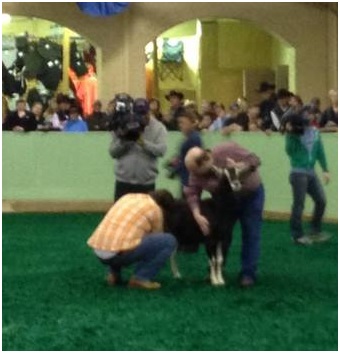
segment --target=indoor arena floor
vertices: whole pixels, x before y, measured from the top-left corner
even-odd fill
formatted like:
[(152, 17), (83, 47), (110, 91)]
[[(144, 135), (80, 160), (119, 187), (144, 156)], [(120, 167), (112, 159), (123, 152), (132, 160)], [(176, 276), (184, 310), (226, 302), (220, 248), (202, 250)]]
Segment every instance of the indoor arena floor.
[[(296, 246), (292, 244), (288, 231), (288, 222), (265, 222), (263, 230), (262, 252), (258, 285), (252, 289), (242, 290), (237, 285), (240, 249), (240, 230), (236, 229), (227, 268), (228, 286), (220, 288), (211, 287), (205, 279), (207, 275), (207, 260), (203, 249), (197, 254), (184, 254), (179, 256), (179, 264), (184, 278), (180, 280), (173, 279), (168, 265), (158, 277), (163, 286), (159, 291), (149, 292), (121, 287), (110, 288), (104, 283), (105, 271), (85, 243), (103, 215), (96, 214), (4, 214), (3, 222), (3, 350), (231, 350), (337, 350), (338, 287), (337, 282), (337, 225), (328, 225), (324, 228), (334, 236), (330, 242), (309, 247)], [(132, 271), (127, 270), (126, 281)]]

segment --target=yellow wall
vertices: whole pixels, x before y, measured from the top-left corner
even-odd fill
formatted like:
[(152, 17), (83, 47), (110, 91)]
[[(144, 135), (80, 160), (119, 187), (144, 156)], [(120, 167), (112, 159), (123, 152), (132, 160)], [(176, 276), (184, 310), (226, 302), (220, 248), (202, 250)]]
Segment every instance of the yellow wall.
[[(27, 31), (29, 35), (34, 36), (39, 38), (49, 36), (56, 32), (55, 28), (54, 28), (56, 24), (52, 22), (41, 19), (35, 18), (28, 18), (19, 16), (17, 17), (13, 17), (10, 23), (2, 25), (2, 35), (14, 35), (12, 36), (24, 35)], [(78, 36), (78, 34), (70, 30), (70, 36)], [(60, 34), (62, 34), (63, 29), (61, 29)]]
[(327, 15), (327, 38), (326, 40), (328, 45), (327, 58), (327, 66), (329, 69), (327, 73), (328, 75), (328, 88), (337, 90), (338, 88), (338, 43), (337, 39), (338, 33), (338, 18), (334, 13), (330, 12)]
[(295, 92), (295, 78), (296, 74), (295, 65), (295, 49), (288, 44), (253, 24), (245, 21), (231, 20), (219, 20), (217, 21), (204, 21), (202, 24), (203, 29), (202, 40), (201, 77), (202, 75), (202, 98), (220, 101), (229, 105), (239, 97), (243, 95), (243, 70), (248, 69), (270, 69), (276, 72), (278, 65), (287, 65), (289, 68), (289, 89)]
[(2, 35), (13, 35), (15, 36), (22, 35), (27, 32), (32, 35), (39, 37), (43, 37), (50, 34), (51, 28), (54, 24), (51, 22), (38, 19), (17, 18), (13, 18), (11, 22), (7, 24), (2, 25)]
[(243, 70), (250, 69), (271, 69), (275, 71), (278, 65), (289, 65), (291, 70), (290, 73), (292, 84), (294, 81), (295, 74), (294, 67), (295, 63), (291, 59), (291, 52), (289, 46), (262, 29), (249, 22), (234, 20), (220, 20), (216, 21), (203, 21), (202, 26), (201, 57), (201, 67), (202, 99), (216, 100), (229, 105), (239, 97), (243, 95)]
[(201, 50), (201, 66), (200, 70), (201, 80), (201, 98), (207, 100), (214, 100), (228, 104), (235, 100), (238, 96), (242, 95), (242, 71), (234, 68), (219, 68), (218, 56), (219, 52), (215, 49), (218, 48), (218, 24), (215, 22), (203, 22), (202, 25)]
[(180, 37), (185, 36), (185, 37), (196, 36), (197, 29), (197, 25), (196, 20), (191, 20), (193, 21), (189, 21), (176, 25), (176, 26), (169, 29), (162, 33), (160, 36), (164, 38), (176, 38)]
[(289, 89), (293, 92), (300, 93), (296, 91), (296, 67), (295, 63), (296, 59), (295, 49), (289, 45), (278, 39), (273, 37), (272, 40), (272, 65), (273, 69), (280, 65), (287, 65), (289, 68)]
[(255, 26), (243, 21), (231, 20), (224, 20), (222, 21), (218, 21), (217, 35), (218, 41), (218, 64), (219, 68), (236, 69), (270, 67), (271, 63), (272, 37), (269, 33), (263, 31)]

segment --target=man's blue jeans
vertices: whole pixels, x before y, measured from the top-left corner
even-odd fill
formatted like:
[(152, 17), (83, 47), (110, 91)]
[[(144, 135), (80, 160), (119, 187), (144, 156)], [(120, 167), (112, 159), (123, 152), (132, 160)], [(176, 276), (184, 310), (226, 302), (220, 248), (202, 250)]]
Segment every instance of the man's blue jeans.
[(226, 257), (232, 240), (232, 230), (237, 220), (240, 222), (242, 233), (241, 268), (241, 277), (246, 276), (255, 280), (258, 263), (260, 255), (260, 248), (262, 225), (262, 216), (264, 205), (265, 194), (263, 185), (261, 184), (255, 191), (248, 195), (235, 198), (235, 206), (231, 209), (223, 212), (229, 212), (227, 217), (226, 217), (218, 222), (222, 222), (222, 232), (227, 235), (224, 250)]
[(306, 195), (309, 194), (312, 198), (315, 205), (311, 225), (311, 233), (319, 233), (321, 230), (321, 223), (324, 213), (326, 205), (326, 199), (324, 191), (320, 182), (316, 174), (314, 173), (309, 174), (305, 173), (293, 173), (290, 174), (290, 181), (293, 193), (293, 202), (290, 223), (292, 237), (295, 239), (299, 238), (303, 236), (302, 218)]
[(241, 225), (242, 235), (242, 240), (241, 263), (242, 263), (241, 276), (248, 276), (254, 279), (256, 278), (256, 274), (260, 253), (262, 222), (265, 194), (263, 185), (261, 184), (255, 192), (248, 196), (241, 199), (239, 204), (238, 217)]
[(136, 264), (134, 275), (135, 279), (146, 281), (151, 280), (155, 277), (177, 247), (177, 242), (175, 238), (172, 234), (164, 233), (153, 233), (145, 236), (137, 248), (119, 253), (110, 259), (106, 260), (101, 260), (102, 263), (109, 265), (111, 272), (119, 276), (122, 268), (134, 264)]

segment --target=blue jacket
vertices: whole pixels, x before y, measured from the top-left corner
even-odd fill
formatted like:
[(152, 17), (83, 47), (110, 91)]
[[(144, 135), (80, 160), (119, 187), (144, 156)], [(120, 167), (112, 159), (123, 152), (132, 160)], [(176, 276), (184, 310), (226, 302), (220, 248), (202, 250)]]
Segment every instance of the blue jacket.
[(63, 131), (68, 132), (73, 132), (71, 133), (80, 132), (86, 132), (88, 131), (88, 127), (86, 122), (82, 120), (68, 120), (63, 130)]
[(202, 142), (201, 137), (199, 132), (195, 131), (193, 131), (183, 142), (180, 148), (179, 163), (177, 169), (176, 167), (176, 171), (180, 177), (182, 186), (187, 186), (188, 184), (189, 177), (189, 173), (186, 167), (185, 166), (185, 157), (187, 153), (191, 148), (196, 147), (202, 147)]

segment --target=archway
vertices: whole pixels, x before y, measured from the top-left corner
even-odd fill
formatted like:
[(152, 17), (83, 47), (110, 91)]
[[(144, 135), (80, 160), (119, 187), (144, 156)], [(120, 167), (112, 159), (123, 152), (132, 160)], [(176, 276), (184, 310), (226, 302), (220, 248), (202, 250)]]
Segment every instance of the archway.
[[(98, 96), (98, 74), (101, 65), (100, 54), (95, 46), (86, 38), (70, 29), (53, 22), (35, 17), (15, 16), (2, 14), (2, 47), (3, 69), (10, 75), (21, 77), (26, 84), (22, 90), (7, 95), (15, 99), (22, 97), (27, 98), (31, 89), (37, 91), (43, 95), (43, 100), (55, 96), (59, 93), (70, 95), (78, 99), (86, 116), (92, 112), (92, 104)], [(91, 97), (84, 91), (90, 78), (91, 80)], [(3, 80), (3, 91), (7, 91)]]
[(285, 88), (295, 91), (296, 82), (295, 49), (289, 43), (249, 21), (233, 19), (211, 18), (207, 19), (196, 19), (179, 24), (160, 34), (154, 41), (147, 44), (145, 49), (146, 59), (147, 95), (159, 98), (163, 107), (167, 107), (164, 96), (169, 90), (174, 89), (182, 91), (188, 100), (194, 100), (200, 105), (202, 100), (213, 100), (222, 102), (228, 105), (235, 101), (239, 96), (245, 96), (250, 102), (258, 102), (259, 96), (256, 91), (262, 81), (274, 82), (278, 88)]

